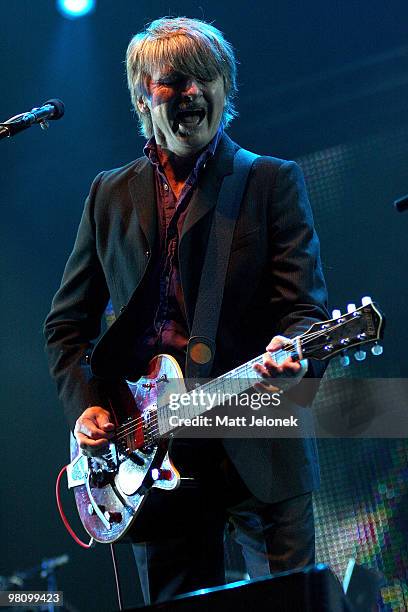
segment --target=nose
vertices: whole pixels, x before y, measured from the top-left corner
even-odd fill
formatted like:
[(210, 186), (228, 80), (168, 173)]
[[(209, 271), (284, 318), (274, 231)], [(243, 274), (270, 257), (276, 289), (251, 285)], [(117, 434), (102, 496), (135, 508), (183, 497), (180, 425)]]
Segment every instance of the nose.
[(201, 94), (201, 88), (199, 82), (194, 79), (191, 78), (186, 81), (185, 87), (183, 93), (186, 97), (195, 97)]

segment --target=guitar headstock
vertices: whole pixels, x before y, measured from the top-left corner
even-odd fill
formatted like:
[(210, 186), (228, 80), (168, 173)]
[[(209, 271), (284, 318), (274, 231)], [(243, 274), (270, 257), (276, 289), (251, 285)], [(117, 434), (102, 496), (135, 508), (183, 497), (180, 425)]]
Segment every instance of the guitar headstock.
[[(349, 305), (348, 312), (342, 315), (339, 311), (333, 311), (334, 318), (326, 321), (313, 324), (300, 338), (303, 357), (309, 357), (313, 359), (322, 360), (330, 358), (337, 354), (349, 349), (368, 343), (375, 343), (382, 337), (385, 324), (385, 320), (377, 305), (373, 304), (370, 298), (363, 298), (361, 307), (357, 308), (353, 305)], [(372, 351), (374, 355), (382, 354), (382, 347), (376, 344)], [(355, 354), (357, 360), (365, 359), (365, 353), (358, 350)], [(359, 352), (362, 358), (358, 357)]]

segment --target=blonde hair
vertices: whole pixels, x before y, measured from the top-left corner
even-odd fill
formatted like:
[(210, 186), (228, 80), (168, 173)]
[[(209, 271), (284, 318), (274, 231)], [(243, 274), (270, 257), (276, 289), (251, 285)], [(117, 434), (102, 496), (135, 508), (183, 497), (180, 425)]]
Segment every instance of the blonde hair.
[(127, 79), (132, 102), (138, 115), (141, 134), (148, 138), (154, 133), (150, 112), (140, 112), (137, 103), (140, 98), (147, 95), (146, 81), (155, 71), (169, 68), (186, 75), (191, 75), (201, 80), (213, 80), (219, 76), (223, 77), (225, 90), (225, 102), (222, 120), (225, 128), (237, 114), (233, 99), (237, 92), (236, 79), (236, 61), (232, 46), (217, 28), (201, 20), (182, 17), (175, 18), (165, 17), (149, 23), (145, 30), (135, 35), (130, 41), (126, 55)]

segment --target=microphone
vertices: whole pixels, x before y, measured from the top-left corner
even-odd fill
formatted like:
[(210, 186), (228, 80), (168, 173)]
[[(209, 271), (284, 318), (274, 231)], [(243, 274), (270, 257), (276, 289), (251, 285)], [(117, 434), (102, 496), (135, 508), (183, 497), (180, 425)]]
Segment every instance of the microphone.
[(47, 121), (60, 119), (64, 114), (64, 103), (59, 99), (55, 98), (47, 101), (40, 107), (34, 107), (31, 111), (17, 115), (0, 124), (0, 139), (13, 136), (17, 133), (26, 129), (37, 123), (38, 123), (43, 127), (48, 127)]
[(406, 211), (408, 208), (408, 194), (407, 194), (394, 201), (393, 205), (397, 211), (401, 213), (402, 212)]

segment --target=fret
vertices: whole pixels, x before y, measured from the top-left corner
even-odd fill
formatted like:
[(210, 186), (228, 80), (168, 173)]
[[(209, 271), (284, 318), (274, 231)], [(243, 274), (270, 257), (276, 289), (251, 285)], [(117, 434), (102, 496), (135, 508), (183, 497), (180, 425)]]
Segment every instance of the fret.
[(158, 406), (157, 411), (158, 431), (158, 435), (161, 436), (167, 433), (170, 429), (169, 422), (169, 417), (172, 412), (167, 404), (163, 406)]

